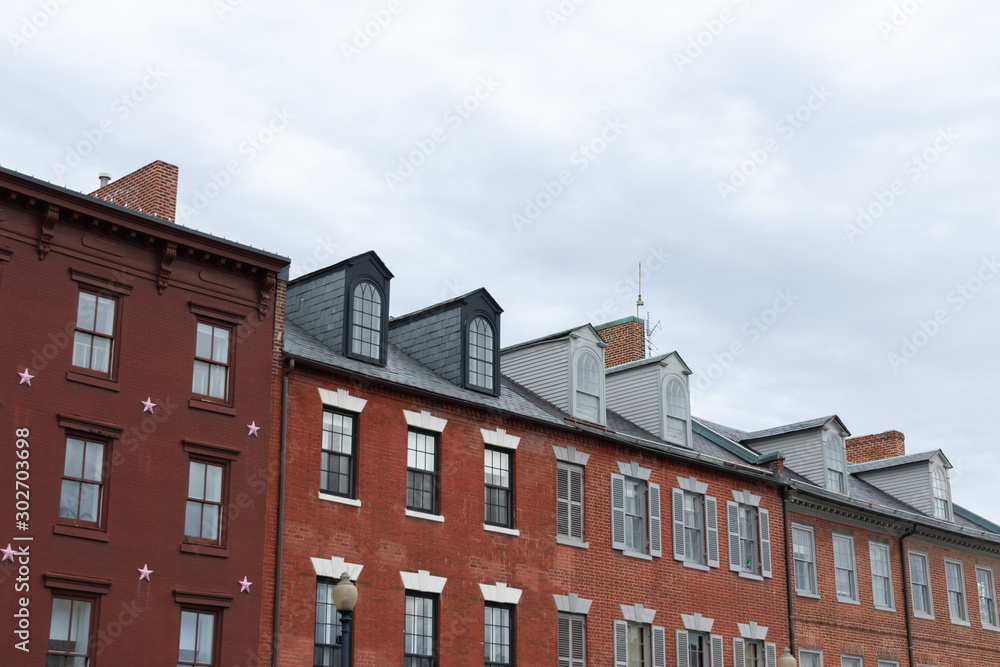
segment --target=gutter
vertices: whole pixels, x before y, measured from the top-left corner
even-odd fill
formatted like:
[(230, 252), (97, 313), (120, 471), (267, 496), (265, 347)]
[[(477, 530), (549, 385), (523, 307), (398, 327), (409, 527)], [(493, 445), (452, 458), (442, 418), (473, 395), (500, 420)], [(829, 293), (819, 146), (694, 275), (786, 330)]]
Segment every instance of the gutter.
[(277, 537), (275, 575), (273, 632), (272, 643), (272, 667), (277, 667), (280, 631), (281, 607), (281, 583), (284, 525), (284, 501), (286, 466), (287, 420), (288, 388), (288, 375), (295, 369), (295, 359), (289, 357), (287, 366), (282, 375), (281, 418), (280, 445), (280, 464), (278, 502)]
[(908, 657), (910, 667), (916, 667), (914, 656), (914, 645), (912, 629), (910, 593), (910, 578), (908, 570), (908, 559), (906, 551), (904, 547), (904, 540), (916, 533), (918, 529), (916, 524), (913, 524), (912, 528), (907, 532), (899, 536), (899, 540), (903, 578), (904, 614), (906, 625), (906, 630)]
[(786, 573), (786, 586), (789, 630), (790, 651), (793, 656), (797, 655), (795, 634), (794, 605), (791, 546), (788, 510), (788, 486), (782, 484), (783, 516), (784, 542), (784, 554)]

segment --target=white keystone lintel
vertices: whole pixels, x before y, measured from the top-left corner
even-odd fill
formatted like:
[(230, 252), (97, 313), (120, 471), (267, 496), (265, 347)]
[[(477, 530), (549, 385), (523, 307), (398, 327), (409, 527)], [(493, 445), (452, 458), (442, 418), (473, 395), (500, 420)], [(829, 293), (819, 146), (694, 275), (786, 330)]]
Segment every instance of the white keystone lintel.
[(679, 486), (682, 490), (694, 493), (703, 494), (707, 493), (708, 484), (697, 480), (696, 478), (692, 476), (687, 478), (678, 477), (677, 478)]
[(710, 633), (714, 624), (714, 619), (705, 618), (699, 612), (691, 615), (681, 614), (683, 623), (686, 630), (697, 632)]
[(584, 615), (588, 614), (592, 604), (591, 600), (579, 598), (576, 594), (571, 593), (566, 596), (553, 595), (554, 600), (558, 611), (568, 613)]
[(428, 571), (420, 570), (414, 573), (400, 571), (400, 575), (405, 589), (420, 592), (440, 594), (443, 590), (448, 578), (434, 576), (430, 575)]
[(367, 400), (359, 398), (355, 396), (351, 396), (347, 390), (341, 388), (334, 391), (322, 388), (318, 388), (323, 405), (351, 412), (361, 413), (367, 402)]
[(520, 441), (519, 437), (508, 434), (505, 429), (498, 428), (493, 431), (485, 429), (481, 429), (481, 431), (485, 444), (493, 446), (516, 450)]
[(747, 624), (738, 623), (738, 627), (741, 635), (744, 639), (757, 640), (765, 641), (769, 627), (760, 626), (755, 622), (751, 622)]
[(427, 411), (415, 412), (403, 410), (407, 425), (411, 427), (437, 432), (442, 432), (447, 424), (447, 420), (433, 416)]
[(633, 605), (620, 605), (623, 616), (625, 620), (636, 623), (650, 624), (654, 621), (656, 610), (648, 609), (644, 608), (642, 604), (635, 604)]
[(625, 476), (644, 481), (648, 481), (651, 474), (651, 469), (640, 466), (637, 462), (633, 461), (629, 463), (624, 463), (619, 461), (617, 463), (620, 473)]
[(522, 589), (510, 588), (504, 583), (498, 581), (495, 585), (479, 584), (481, 590), (485, 601), (501, 604), (518, 604), (522, 593)]
[(761, 497), (752, 493), (748, 490), (738, 491), (733, 490), (732, 493), (735, 501), (742, 504), (757, 507), (759, 507)]
[(332, 579), (339, 579), (344, 572), (347, 572), (352, 581), (356, 581), (360, 575), (364, 565), (344, 562), (346, 561), (340, 557), (332, 557), (327, 559), (312, 557), (310, 558), (317, 576), (326, 577)]
[(574, 446), (561, 447), (553, 445), (552, 448), (557, 460), (582, 466), (586, 466), (590, 455), (579, 451)]

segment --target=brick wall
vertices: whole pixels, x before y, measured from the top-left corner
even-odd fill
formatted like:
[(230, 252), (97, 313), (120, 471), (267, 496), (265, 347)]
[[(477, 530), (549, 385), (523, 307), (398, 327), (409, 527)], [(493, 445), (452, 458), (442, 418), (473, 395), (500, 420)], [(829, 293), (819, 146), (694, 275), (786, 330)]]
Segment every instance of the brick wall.
[(637, 317), (630, 317), (594, 327), (608, 346), (605, 350), (605, 362), (606, 368), (644, 359), (645, 355), (645, 323)]
[(846, 439), (847, 460), (851, 463), (861, 463), (905, 455), (904, 434), (894, 429), (880, 434), (869, 435)]
[(157, 160), (89, 194), (94, 197), (172, 222), (175, 220), (179, 169), (176, 166)]

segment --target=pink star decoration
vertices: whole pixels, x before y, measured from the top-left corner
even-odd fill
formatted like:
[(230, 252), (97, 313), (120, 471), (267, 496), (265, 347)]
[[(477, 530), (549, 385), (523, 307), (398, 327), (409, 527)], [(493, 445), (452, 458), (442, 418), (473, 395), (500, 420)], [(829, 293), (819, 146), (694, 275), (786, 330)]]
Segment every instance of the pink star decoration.
[(257, 427), (254, 420), (250, 425), (246, 425), (249, 430), (248, 437), (251, 436), (258, 437), (257, 434), (261, 427)]
[(150, 574), (154, 572), (148, 569), (148, 564), (144, 564), (143, 568), (137, 570), (140, 574), (139, 579), (141, 581), (144, 579), (150, 582)]
[(13, 558), (14, 552), (10, 543), (5, 549), (0, 549), (0, 551), (3, 555), (2, 559), (0, 559), (0, 563), (1, 562), (9, 560), (13, 562)]
[(31, 385), (31, 381), (35, 376), (30, 374), (28, 368), (25, 368), (24, 372), (19, 372), (20, 380), (19, 384), (28, 384), (29, 388)]
[(148, 412), (153, 413), (153, 408), (157, 405), (151, 401), (151, 397), (147, 397), (146, 401), (141, 401), (141, 404), (144, 406), (143, 413)]
[(249, 593), (249, 589), (253, 582), (248, 581), (246, 576), (244, 576), (243, 580), (237, 582), (241, 585), (240, 593), (245, 592)]

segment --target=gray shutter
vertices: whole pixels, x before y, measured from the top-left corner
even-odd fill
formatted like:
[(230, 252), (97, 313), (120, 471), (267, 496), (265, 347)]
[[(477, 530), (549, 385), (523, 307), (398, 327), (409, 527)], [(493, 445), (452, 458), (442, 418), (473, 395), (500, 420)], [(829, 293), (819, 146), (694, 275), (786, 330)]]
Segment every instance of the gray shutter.
[(557, 495), (557, 512), (556, 516), (557, 524), (557, 535), (570, 536), (570, 479), (569, 481), (570, 472), (565, 466), (557, 465), (557, 483), (556, 487)]
[(711, 656), (710, 663), (711, 667), (724, 667), (724, 662), (723, 648), (724, 644), (722, 636), (712, 635), (710, 637)]
[(625, 550), (626, 546), (625, 541), (625, 524), (624, 489), (625, 477), (619, 474), (611, 474), (611, 515), (612, 549)]
[(706, 544), (707, 566), (716, 568), (720, 567), (718, 527), (717, 502), (715, 497), (704, 496)]
[(667, 667), (666, 662), (665, 635), (664, 627), (652, 626), (652, 667)]
[(733, 571), (741, 571), (741, 566), (742, 560), (740, 552), (739, 519), (739, 505), (735, 502), (727, 501), (727, 520), (728, 542), (729, 569)]
[(689, 667), (688, 631), (680, 630), (675, 631), (676, 639), (676, 667)]
[(742, 638), (733, 638), (733, 649), (734, 667), (745, 667), (745, 657), (744, 642)]
[(558, 667), (572, 667), (570, 662), (571, 646), (570, 632), (571, 618), (561, 614), (558, 617)]
[(770, 534), (769, 513), (766, 509), (758, 509), (759, 532), (760, 548), (761, 576), (771, 578), (772, 572)]
[(570, 537), (583, 541), (584, 536), (583, 521), (583, 470), (575, 467), (568, 469), (569, 491), (569, 515)]
[(585, 621), (583, 617), (579, 616), (570, 617), (571, 643), (571, 667), (585, 667)]
[(628, 655), (627, 651), (628, 645), (628, 635), (627, 622), (623, 621), (614, 621), (614, 667), (628, 667)]
[(672, 496), (672, 515), (673, 533), (672, 538), (674, 559), (683, 561), (685, 557), (684, 504), (683, 506), (684, 494), (682, 490), (675, 488), (671, 490)]
[(765, 643), (765, 667), (776, 667), (776, 662), (777, 658), (776, 651), (776, 643)]
[(651, 556), (662, 557), (661, 530), (661, 513), (660, 488), (658, 484), (648, 483), (649, 543), (649, 552)]

